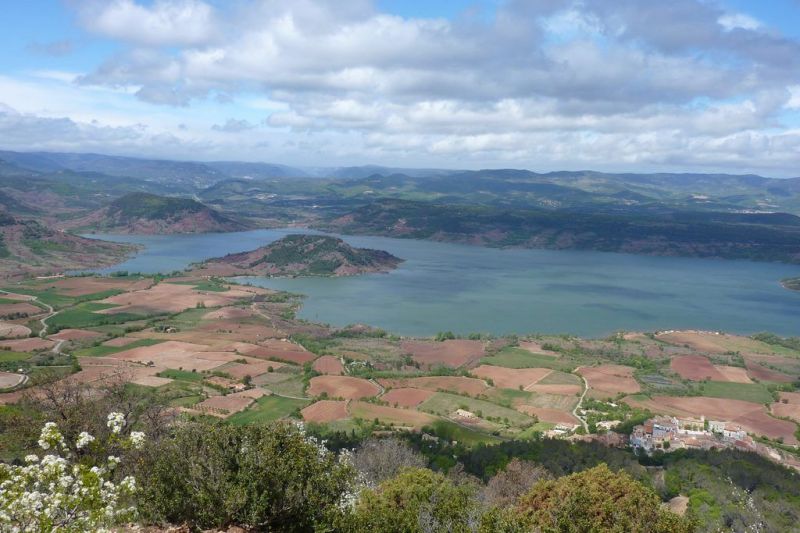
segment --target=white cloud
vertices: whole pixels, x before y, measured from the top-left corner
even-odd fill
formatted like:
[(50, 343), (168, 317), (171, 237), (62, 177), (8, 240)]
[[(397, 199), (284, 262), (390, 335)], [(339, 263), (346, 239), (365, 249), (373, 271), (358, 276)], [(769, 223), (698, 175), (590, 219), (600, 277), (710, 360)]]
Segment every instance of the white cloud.
[(108, 37), (150, 46), (171, 45), (197, 45), (206, 43), (216, 35), (214, 16), (211, 6), (199, 0), (156, 0), (152, 6), (147, 7), (139, 4), (133, 0), (90, 0), (81, 6), (80, 13), (81, 21), (87, 29)]
[(755, 18), (742, 13), (730, 13), (722, 16), (718, 19), (719, 24), (727, 31), (731, 31), (735, 29), (756, 30), (762, 28), (763, 24)]

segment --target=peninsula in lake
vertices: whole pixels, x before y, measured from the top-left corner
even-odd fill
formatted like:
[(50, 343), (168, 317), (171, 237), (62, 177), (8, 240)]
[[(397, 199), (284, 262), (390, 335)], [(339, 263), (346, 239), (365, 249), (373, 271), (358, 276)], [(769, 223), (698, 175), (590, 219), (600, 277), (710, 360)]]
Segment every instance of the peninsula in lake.
[(251, 251), (226, 255), (222, 257), (210, 259), (198, 265), (194, 272), (198, 274), (224, 276), (241, 275), (280, 277), (315, 276), (347, 276), (370, 273), (388, 272), (396, 268), (402, 262), (400, 258), (381, 250), (354, 248), (339, 238), (322, 235), (311, 235), (296, 234), (286, 236), (270, 244)]

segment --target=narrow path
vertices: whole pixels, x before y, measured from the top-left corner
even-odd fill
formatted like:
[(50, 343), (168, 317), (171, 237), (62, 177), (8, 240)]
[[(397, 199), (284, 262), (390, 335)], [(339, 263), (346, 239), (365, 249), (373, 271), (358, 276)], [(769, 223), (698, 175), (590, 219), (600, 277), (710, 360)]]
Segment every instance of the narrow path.
[(578, 374), (581, 378), (584, 384), (584, 388), (578, 402), (572, 412), (572, 413), (581, 423), (585, 431), (588, 433), (588, 425), (584, 417), (578, 414), (578, 412), (581, 408), (583, 400), (589, 389), (588, 381), (582, 376)]
[[(39, 305), (45, 307), (47, 310), (47, 314), (38, 320), (42, 326), (42, 328), (39, 333), (39, 337), (43, 339), (46, 338), (48, 327), (47, 320), (59, 313), (59, 311), (55, 311), (51, 305), (41, 301), (37, 296), (26, 295), (29, 302), (34, 302)], [(59, 340), (55, 345), (51, 351), (57, 355), (65, 355), (61, 351), (61, 347), (65, 341)], [(0, 294), (12, 294), (8, 291), (0, 290)]]

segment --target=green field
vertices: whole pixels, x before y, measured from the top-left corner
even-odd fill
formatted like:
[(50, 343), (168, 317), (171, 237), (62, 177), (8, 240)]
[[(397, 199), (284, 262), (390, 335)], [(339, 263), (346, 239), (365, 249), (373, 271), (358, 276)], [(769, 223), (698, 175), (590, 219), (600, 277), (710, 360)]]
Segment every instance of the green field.
[(299, 370), (287, 371), (286, 369), (292, 367), (282, 367), (277, 371), (260, 375), (253, 379), (254, 384), (267, 388), (278, 394), (301, 397), (304, 396), (304, 385), (303, 378)]
[(718, 382), (712, 381), (701, 384), (700, 389), (703, 396), (741, 400), (759, 403), (771, 403), (773, 399), (771, 394), (763, 384), (755, 384), (723, 382)]
[(100, 357), (109, 355), (130, 349), (145, 346), (149, 346), (157, 344), (165, 341), (158, 339), (140, 339), (121, 347), (100, 345), (76, 350), (72, 354), (81, 357)]
[(229, 422), (236, 425), (254, 424), (271, 422), (289, 415), (295, 411), (308, 405), (310, 401), (287, 398), (272, 395), (260, 398), (249, 408), (228, 418)]
[(158, 377), (168, 378), (180, 381), (197, 382), (202, 381), (205, 377), (203, 374), (194, 372), (172, 369), (168, 369), (157, 374)]
[(4, 350), (0, 350), (0, 363), (13, 362), (29, 360), (33, 355), (29, 353), (10, 351)]
[(123, 293), (125, 291), (114, 289), (78, 296), (71, 296), (59, 293), (57, 289), (51, 288), (40, 289), (37, 286), (23, 285), (11, 287), (4, 287), (3, 290), (37, 297), (43, 303), (50, 305), (56, 309), (67, 307), (78, 303), (104, 299), (113, 296)]
[(118, 307), (112, 304), (107, 304), (87, 302), (78, 304), (75, 306), (64, 310), (53, 316), (47, 320), (47, 324), (54, 329), (75, 328), (81, 328), (109, 324), (120, 324), (131, 321), (140, 320), (145, 318), (141, 315), (129, 313), (101, 314), (96, 313), (96, 311)]
[(448, 393), (438, 392), (418, 406), (418, 410), (434, 413), (443, 416), (449, 416), (456, 410), (460, 408), (465, 409), (484, 419), (491, 418), (504, 420), (508, 419), (509, 424), (517, 426), (530, 424), (534, 422), (532, 418), (515, 410), (484, 400), (480, 400)]
[(495, 355), (483, 358), (480, 363), (511, 368), (548, 368), (570, 372), (574, 369), (575, 365), (568, 361), (565, 361), (559, 358), (538, 354), (534, 354), (526, 350), (515, 347), (506, 347)]
[(437, 420), (432, 425), (431, 432), (440, 437), (468, 446), (480, 444), (497, 444), (501, 439), (491, 435), (464, 427), (447, 420)]

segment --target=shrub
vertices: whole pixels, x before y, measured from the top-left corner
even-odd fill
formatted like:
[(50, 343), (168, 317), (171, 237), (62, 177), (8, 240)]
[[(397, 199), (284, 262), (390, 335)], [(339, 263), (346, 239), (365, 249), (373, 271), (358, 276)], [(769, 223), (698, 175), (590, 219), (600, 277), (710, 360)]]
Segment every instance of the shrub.
[(353, 497), (355, 471), (349, 463), (349, 454), (337, 456), (329, 451), (316, 438), (307, 436), (301, 426), (282, 422), (266, 426), (232, 426), (221, 423), (187, 423), (176, 427), (174, 433), (152, 447), (142, 468), (140, 510), (144, 520), (153, 523), (185, 523), (194, 528), (225, 528), (233, 525), (257, 530), (276, 531), (308, 531), (321, 528), (339, 515)]

